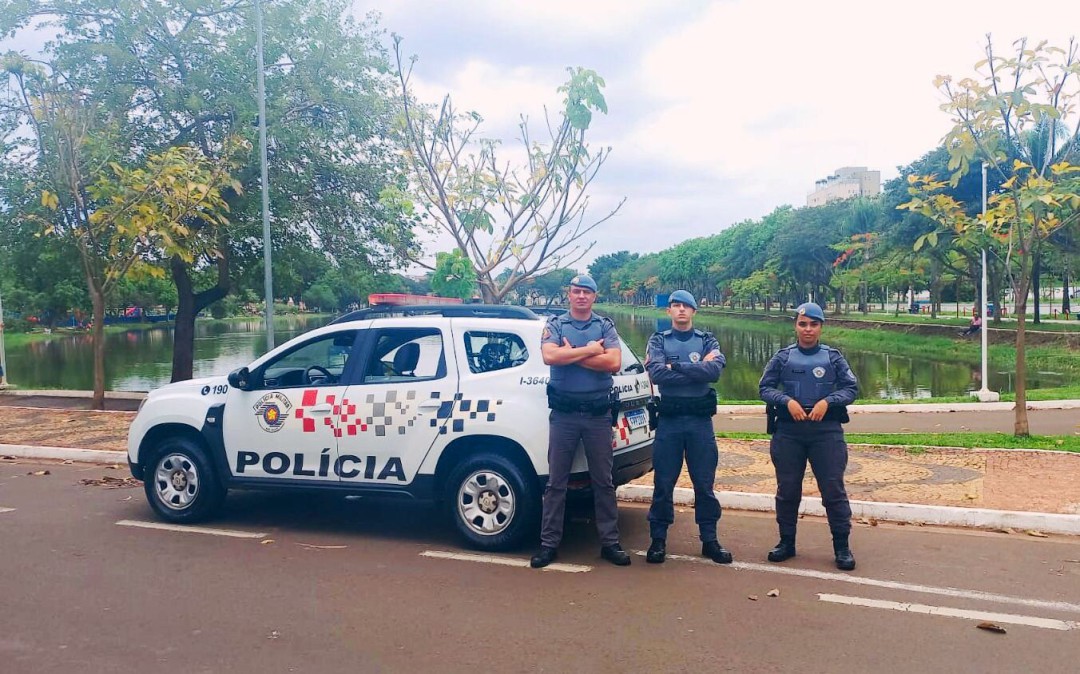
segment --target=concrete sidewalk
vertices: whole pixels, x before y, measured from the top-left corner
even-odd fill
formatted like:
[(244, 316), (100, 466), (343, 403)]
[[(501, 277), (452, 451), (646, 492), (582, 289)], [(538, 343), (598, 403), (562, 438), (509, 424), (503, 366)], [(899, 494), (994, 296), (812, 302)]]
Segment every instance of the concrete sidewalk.
[[(1031, 450), (966, 449), (852, 446), (846, 480), (857, 518), (997, 528), (1007, 527), (1080, 534), (1080, 454)], [(126, 433), (134, 412), (33, 408), (0, 405), (0, 457), (65, 459), (126, 464)], [(720, 463), (715, 484), (725, 506), (738, 509), (771, 510), (775, 484), (766, 440), (733, 440), (719, 439)], [(649, 500), (652, 489), (651, 473), (620, 489), (620, 497), (632, 500)], [(804, 488), (806, 513), (821, 513), (816, 485), (809, 469)], [(685, 470), (679, 481), (678, 503), (692, 505), (693, 493)]]

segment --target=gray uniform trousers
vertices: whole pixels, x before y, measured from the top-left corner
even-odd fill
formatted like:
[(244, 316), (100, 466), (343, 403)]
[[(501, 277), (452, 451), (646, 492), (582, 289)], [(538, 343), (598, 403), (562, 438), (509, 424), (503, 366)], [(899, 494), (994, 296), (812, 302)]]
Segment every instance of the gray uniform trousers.
[(779, 421), (771, 440), (770, 453), (777, 477), (776, 508), (776, 519), (781, 536), (795, 536), (807, 460), (815, 476), (833, 536), (847, 536), (851, 528), (851, 511), (844, 483), (844, 474), (847, 465), (848, 451), (841, 424), (837, 421), (811, 421), (793, 422)]
[(613, 477), (613, 458), (611, 418), (607, 412), (597, 415), (581, 412), (564, 412), (552, 410), (549, 416), (549, 444), (548, 453), (549, 475), (543, 498), (543, 511), (541, 533), (542, 547), (558, 548), (563, 534), (567, 488), (572, 463), (580, 441), (583, 445), (588, 465), (594, 501), (596, 524), (601, 544), (605, 546), (619, 543), (618, 514)]

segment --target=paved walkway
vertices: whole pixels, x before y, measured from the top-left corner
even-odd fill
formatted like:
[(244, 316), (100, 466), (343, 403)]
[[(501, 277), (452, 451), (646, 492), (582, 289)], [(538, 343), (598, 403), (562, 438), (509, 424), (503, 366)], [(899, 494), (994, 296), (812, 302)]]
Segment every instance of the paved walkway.
[[(849, 494), (855, 500), (1070, 514), (1080, 514), (1080, 454), (1015, 450), (926, 449), (852, 446), (847, 475)], [(63, 447), (125, 452), (128, 426), (135, 415), (131, 412), (101, 412), (0, 406), (0, 444)], [(721, 459), (716, 482), (717, 490), (769, 494), (776, 490), (766, 441), (720, 440)], [(808, 469), (804, 493), (813, 496), (820, 495)], [(635, 482), (644, 485), (652, 485), (652, 473)], [(692, 487), (685, 471), (678, 486)]]

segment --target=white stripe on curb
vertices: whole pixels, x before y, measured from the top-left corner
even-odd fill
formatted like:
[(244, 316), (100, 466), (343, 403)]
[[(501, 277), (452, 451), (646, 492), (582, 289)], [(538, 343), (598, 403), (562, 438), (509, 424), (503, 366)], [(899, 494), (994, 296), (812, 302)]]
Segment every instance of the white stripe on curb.
[(56, 447), (0, 444), (0, 456), (13, 456), (19, 458), (26, 458), (66, 460), (103, 464), (117, 464), (126, 465), (127, 457), (125, 452), (106, 450), (96, 450)]
[[(1033, 608), (1075, 613), (1080, 613), (1080, 604), (1058, 601), (1043, 600), (990, 593), (985, 591), (923, 585), (896, 581), (883, 580), (833, 572), (825, 572), (788, 566), (736, 561), (729, 565), (718, 565), (706, 558), (676, 554), (668, 554), (666, 559), (679, 561), (698, 563), (713, 567), (728, 567), (733, 569), (802, 577), (896, 590), (1005, 604), (1009, 604)], [(645, 551), (636, 551), (637, 556), (645, 555)]]
[(913, 613), (960, 618), (998, 623), (1020, 625), (1064, 631), (1074, 630), (1080, 628), (1080, 623), (1069, 621), (1001, 613), (975, 611), (945, 607), (924, 605), (819, 593), (819, 601), (856, 606), (885, 609)]
[(263, 538), (268, 534), (259, 532), (249, 532), (194, 526), (190, 526), (131, 520), (116, 521), (117, 526), (122, 526), (189, 533), (194, 533), (248, 539), (258, 539)]
[[(432, 558), (474, 562), (525, 568), (530, 566), (529, 561), (515, 558), (486, 555), (427, 550), (419, 555)], [(543, 570), (557, 571), (571, 573), (581, 573), (591, 571), (592, 566), (558, 563), (554, 563), (547, 566)]]
[[(1010, 528), (1080, 536), (1080, 515), (1013, 511), (881, 502), (851, 501), (853, 516), (890, 521), (989, 529)], [(26, 458), (69, 460), (103, 464), (126, 464), (127, 453), (114, 451), (0, 444), (0, 457), (5, 455)], [(774, 497), (770, 494), (718, 491), (717, 496), (722, 506), (733, 510), (770, 511), (774, 510)], [(623, 485), (617, 489), (618, 498), (628, 501), (650, 502), (652, 495), (652, 487), (643, 485)], [(800, 513), (815, 515), (825, 515), (819, 497), (803, 497)], [(674, 501), (677, 505), (692, 506), (694, 501), (692, 488), (675, 488)]]
[[(854, 518), (874, 518), (880, 520), (978, 528), (1011, 528), (1072, 535), (1080, 535), (1080, 515), (1029, 512), (881, 502), (850, 501)], [(775, 505), (774, 496), (770, 494), (718, 491), (716, 495), (722, 507), (738, 510), (773, 512)], [(653, 487), (644, 485), (622, 485), (616, 492), (620, 499), (630, 501), (651, 502)], [(820, 498), (803, 496), (799, 514), (825, 516)], [(692, 506), (694, 502), (694, 491), (689, 488), (675, 488), (674, 504)]]

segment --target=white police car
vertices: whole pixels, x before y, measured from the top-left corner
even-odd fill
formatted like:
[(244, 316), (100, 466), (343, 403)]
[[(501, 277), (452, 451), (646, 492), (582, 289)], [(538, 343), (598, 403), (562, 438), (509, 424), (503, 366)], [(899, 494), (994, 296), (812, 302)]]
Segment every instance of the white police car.
[[(170, 384), (150, 393), (130, 428), (127, 450), (132, 476), (144, 481), (146, 496), (157, 515), (168, 522), (189, 523), (211, 518), (221, 507), (229, 488), (309, 488), (351, 493), (401, 495), (443, 503), (458, 530), (471, 545), (486, 550), (506, 549), (536, 535), (543, 489), (547, 476), (548, 414), (546, 396), (549, 369), (542, 361), (540, 343), (544, 322), (522, 307), (449, 306), (401, 308), (399, 317), (360, 310), (294, 339), (227, 376)], [(629, 346), (622, 344), (623, 368), (614, 378), (620, 401), (613, 434), (615, 482), (621, 485), (652, 470), (652, 434), (645, 409), (651, 393), (650, 380)], [(587, 468), (580, 450), (571, 475), (571, 486), (588, 486)]]

